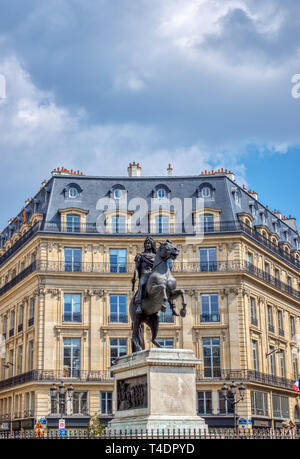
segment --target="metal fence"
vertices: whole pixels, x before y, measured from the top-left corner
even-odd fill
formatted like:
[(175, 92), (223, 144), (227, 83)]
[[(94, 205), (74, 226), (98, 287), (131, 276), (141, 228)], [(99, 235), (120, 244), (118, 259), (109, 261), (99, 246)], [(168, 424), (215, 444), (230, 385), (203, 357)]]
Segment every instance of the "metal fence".
[(61, 436), (58, 430), (51, 430), (38, 433), (32, 430), (22, 431), (4, 432), (0, 432), (0, 439), (80, 439), (119, 440), (125, 439), (128, 440), (145, 440), (149, 439), (170, 440), (197, 440), (210, 439), (214, 440), (235, 439), (300, 439), (300, 431), (290, 430), (286, 430), (282, 428), (277, 430), (260, 429), (253, 431), (244, 429), (237, 433), (232, 430), (220, 429), (210, 430), (206, 432), (202, 430), (193, 429), (185, 430), (149, 430), (144, 431), (132, 430), (128, 430), (122, 433), (107, 429), (101, 435), (90, 432), (86, 430), (66, 430), (65, 435)]

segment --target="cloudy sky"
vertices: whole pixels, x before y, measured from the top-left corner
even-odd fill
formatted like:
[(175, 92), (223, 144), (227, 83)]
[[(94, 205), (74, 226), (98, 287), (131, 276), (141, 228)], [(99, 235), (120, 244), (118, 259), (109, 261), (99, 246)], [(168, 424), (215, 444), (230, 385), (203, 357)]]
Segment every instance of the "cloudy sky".
[(202, 170), (223, 167), (235, 171), (239, 182), (258, 192), (260, 201), (272, 208), (300, 218), (299, 202), (300, 100), (292, 97), (292, 76), (300, 73), (300, 0), (11, 0), (0, 0), (0, 73), (6, 80), (6, 99), (0, 99), (0, 138), (1, 196), (0, 229), (23, 207), (26, 198), (33, 196), (54, 168), (62, 166), (93, 175), (125, 175), (129, 161), (141, 162), (143, 175), (165, 175), (168, 163), (172, 164), (175, 174), (199, 174)]

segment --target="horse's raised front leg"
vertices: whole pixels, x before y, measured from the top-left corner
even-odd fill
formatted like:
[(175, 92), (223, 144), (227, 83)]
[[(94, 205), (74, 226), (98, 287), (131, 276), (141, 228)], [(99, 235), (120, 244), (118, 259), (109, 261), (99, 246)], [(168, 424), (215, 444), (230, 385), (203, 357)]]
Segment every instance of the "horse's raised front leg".
[(186, 303), (184, 291), (183, 289), (172, 290), (170, 297), (171, 301), (179, 296), (181, 296), (182, 300), (182, 308), (180, 311), (181, 318), (186, 316)]

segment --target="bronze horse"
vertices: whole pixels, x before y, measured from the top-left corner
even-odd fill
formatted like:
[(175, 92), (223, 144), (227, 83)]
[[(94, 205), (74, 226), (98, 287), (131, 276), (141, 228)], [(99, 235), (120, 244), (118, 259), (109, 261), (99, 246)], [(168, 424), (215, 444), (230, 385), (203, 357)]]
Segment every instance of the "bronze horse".
[(182, 308), (180, 311), (180, 316), (185, 317), (186, 313), (186, 303), (183, 289), (176, 289), (176, 281), (171, 272), (168, 260), (175, 260), (179, 254), (179, 250), (173, 245), (170, 240), (161, 243), (156, 253), (153, 268), (146, 283), (145, 296), (142, 300), (141, 306), (142, 312), (136, 312), (137, 304), (136, 298), (137, 294), (135, 294), (131, 301), (129, 310), (132, 321), (132, 352), (136, 352), (145, 349), (144, 336), (144, 322), (150, 327), (152, 334), (152, 342), (156, 347), (161, 347), (156, 339), (159, 325), (160, 310), (165, 311), (169, 301), (171, 307), (174, 307), (174, 299), (181, 295), (182, 300)]

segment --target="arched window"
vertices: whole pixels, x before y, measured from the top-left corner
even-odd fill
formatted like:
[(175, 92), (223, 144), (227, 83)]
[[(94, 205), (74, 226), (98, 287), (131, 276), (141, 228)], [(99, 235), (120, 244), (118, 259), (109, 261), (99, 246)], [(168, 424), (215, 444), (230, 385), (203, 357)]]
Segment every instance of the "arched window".
[(211, 196), (211, 189), (207, 186), (206, 186), (202, 188), (201, 193), (203, 198), (207, 198)]
[(163, 188), (161, 188), (157, 190), (157, 196), (159, 199), (163, 199), (166, 198), (167, 194), (165, 189)]
[(77, 189), (75, 187), (71, 187), (70, 189), (69, 187), (69, 198), (74, 199), (77, 197), (78, 193)]
[(123, 190), (122, 190), (118, 188), (114, 190), (114, 199), (121, 199), (123, 195)]

